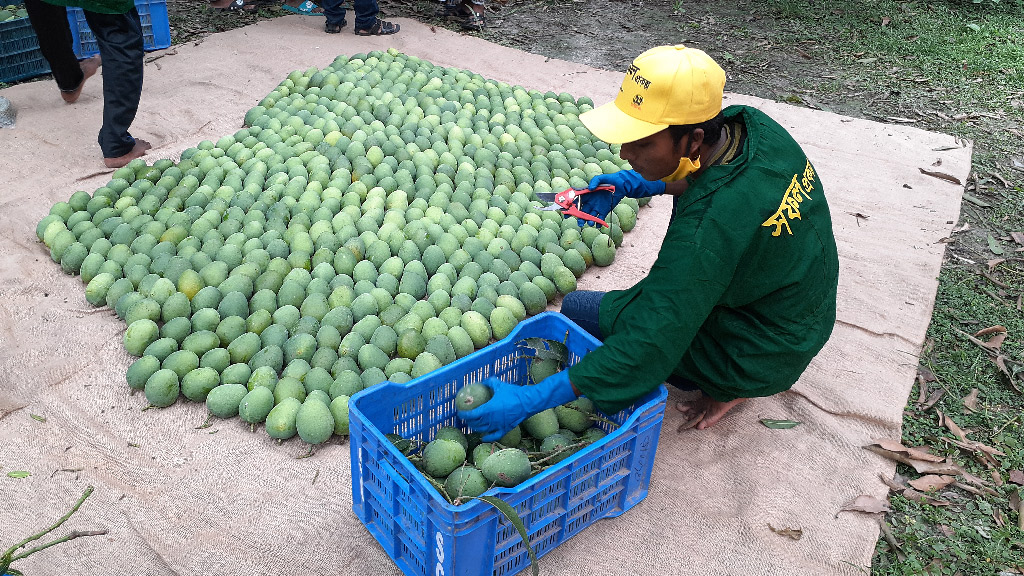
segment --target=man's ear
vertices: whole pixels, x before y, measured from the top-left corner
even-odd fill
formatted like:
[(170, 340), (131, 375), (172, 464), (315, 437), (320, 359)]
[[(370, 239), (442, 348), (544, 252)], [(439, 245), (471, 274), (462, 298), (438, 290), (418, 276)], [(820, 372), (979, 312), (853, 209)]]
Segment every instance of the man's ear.
[(685, 155), (691, 158), (695, 156), (699, 155), (699, 150), (703, 144), (705, 132), (702, 128), (697, 128), (690, 132), (689, 142), (685, 151)]

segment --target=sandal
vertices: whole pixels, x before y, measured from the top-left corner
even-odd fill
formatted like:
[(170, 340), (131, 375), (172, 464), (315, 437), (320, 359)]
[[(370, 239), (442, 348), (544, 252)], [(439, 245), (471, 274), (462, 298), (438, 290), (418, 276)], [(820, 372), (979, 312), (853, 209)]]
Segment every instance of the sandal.
[(306, 0), (298, 6), (292, 6), (288, 4), (283, 4), (282, 9), (296, 14), (308, 16), (322, 16), (323, 13), (319, 6), (311, 0)]
[(377, 18), (373, 26), (367, 29), (355, 29), (354, 33), (359, 36), (389, 35), (397, 33), (400, 29), (400, 25)]
[(335, 34), (340, 33), (343, 28), (347, 25), (347, 21), (343, 20), (339, 23), (335, 24), (336, 23), (326, 22), (325, 25), (325, 32), (329, 34)]
[(481, 31), (485, 28), (486, 19), (484, 15), (473, 11), (465, 19), (462, 23), (462, 29)]

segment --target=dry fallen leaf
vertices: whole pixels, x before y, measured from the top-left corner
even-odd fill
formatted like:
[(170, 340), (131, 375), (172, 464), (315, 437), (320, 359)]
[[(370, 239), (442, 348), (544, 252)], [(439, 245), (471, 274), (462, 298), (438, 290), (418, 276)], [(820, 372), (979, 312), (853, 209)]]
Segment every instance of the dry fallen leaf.
[[(1020, 393), (1024, 393), (1017, 381), (1020, 374), (1024, 372), (1024, 366), (1019, 362), (999, 353), (1000, 346), (1006, 337), (1006, 327), (996, 325), (978, 332), (975, 336), (959, 331), (963, 335), (970, 341), (980, 347), (988, 353), (990, 358), (996, 365), (1011, 387)], [(987, 342), (980, 340), (977, 336), (987, 335), (994, 334)]]
[(910, 500), (935, 506), (946, 506), (950, 505), (950, 502), (933, 498), (912, 488), (906, 488), (902, 493), (903, 497)]
[(924, 403), (920, 405), (921, 410), (926, 411), (930, 409), (944, 396), (945, 392), (945, 388), (938, 388), (932, 392)]
[(988, 486), (988, 483), (981, 479), (975, 476), (965, 469), (963, 476), (965, 481), (980, 486)]
[(943, 535), (947, 537), (951, 537), (956, 533), (953, 529), (948, 526), (944, 525), (939, 525), (938, 528)]
[(969, 394), (961, 400), (963, 404), (966, 412), (974, 413), (978, 412), (978, 396), (980, 391), (976, 388), (972, 388)]
[(888, 486), (890, 490), (895, 491), (901, 491), (907, 488), (906, 484), (903, 478), (897, 473), (892, 480), (880, 474), (879, 476), (881, 481)]
[(932, 454), (920, 449), (906, 447), (896, 440), (879, 439), (872, 441), (884, 450), (899, 453), (905, 454), (911, 458), (921, 460), (933, 462), (942, 462), (944, 457)]
[(999, 265), (1006, 261), (1006, 258), (998, 258), (992, 259), (987, 261), (986, 264), (988, 268), (989, 273), (994, 272), (995, 268)]
[[(961, 441), (947, 438), (943, 438), (943, 441), (969, 451), (981, 453), (982, 456), (989, 455), (989, 456), (993, 455), (1004, 456), (1005, 454), (997, 449), (994, 448), (977, 441), (967, 440)], [(990, 459), (995, 463), (994, 459)]]
[(908, 482), (908, 484), (919, 491), (926, 492), (938, 490), (947, 486), (955, 481), (955, 477), (946, 475), (927, 475)]
[(858, 226), (859, 226), (860, 222), (861, 219), (866, 220), (870, 218), (870, 216), (859, 212), (848, 212), (846, 213), (853, 216), (856, 218)]
[(959, 178), (952, 175), (941, 172), (935, 171), (931, 171), (919, 168), (920, 172), (923, 174), (947, 181), (954, 184), (961, 185), (962, 183)]
[(1024, 485), (1024, 471), (1018, 470), (1014, 470), (1009, 472), (1009, 482), (1020, 485)]
[(887, 16), (882, 18), (881, 25), (882, 27), (886, 27), (891, 21), (891, 19)]
[(926, 368), (919, 366), (917, 370), (917, 376), (919, 380), (923, 382), (928, 383), (937, 381), (937, 377), (931, 371)]
[(893, 551), (895, 551), (897, 558), (900, 562), (906, 562), (907, 558), (906, 554), (904, 553), (900, 544), (896, 539), (887, 523), (883, 521), (879, 521), (879, 527), (882, 535)]
[(931, 371), (925, 368), (919, 366), (917, 372), (916, 378), (919, 389), (919, 394), (917, 404), (920, 405), (924, 403), (928, 395), (928, 383), (936, 381), (937, 379)]
[(775, 533), (789, 538), (798, 541), (802, 538), (802, 529), (798, 528), (784, 528), (778, 529), (769, 524), (768, 526), (771, 531)]
[(962, 473), (963, 469), (955, 463), (946, 461), (940, 462), (934, 462), (935, 455), (914, 451), (915, 454), (922, 454), (928, 458), (928, 460), (917, 459), (908, 455), (909, 449), (904, 448), (899, 452), (887, 450), (877, 445), (867, 445), (866, 449), (889, 459), (906, 464), (912, 467), (920, 474), (947, 474), (958, 475)]
[(966, 435), (962, 429), (947, 415), (940, 410), (936, 410), (940, 425), (945, 427), (962, 441), (966, 441)]
[[(1024, 391), (1017, 385), (1017, 376), (1020, 370), (1018, 369), (1020, 365), (1012, 360), (1009, 360), (1006, 356), (998, 355), (993, 358), (993, 361), (997, 366), (1001, 372), (1006, 378), (1008, 382), (1017, 392), (1024, 393)], [(1015, 365), (1015, 367), (1012, 371), (1007, 364), (1008, 360), (1011, 365)]]
[(1007, 335), (1007, 328), (1000, 325), (994, 325), (976, 332), (974, 336), (979, 339), (985, 336), (993, 335), (990, 339), (982, 343), (982, 346), (993, 351), (998, 351)]
[(1024, 245), (1024, 232), (1011, 232), (1010, 235), (1013, 240), (1020, 245)]
[(888, 512), (890, 508), (888, 502), (869, 495), (860, 495), (852, 502), (839, 511), (850, 511), (870, 513), (877, 513)]

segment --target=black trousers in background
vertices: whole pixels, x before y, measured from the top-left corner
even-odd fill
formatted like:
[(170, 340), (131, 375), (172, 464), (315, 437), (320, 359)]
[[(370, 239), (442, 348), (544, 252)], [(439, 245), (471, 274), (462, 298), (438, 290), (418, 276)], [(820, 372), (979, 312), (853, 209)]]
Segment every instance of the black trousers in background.
[(73, 40), (65, 7), (46, 3), (41, 0), (25, 0), (25, 6), (31, 24), (36, 33), (41, 53), (50, 65), (52, 74), (60, 90), (66, 92), (72, 92), (81, 84), (84, 75), (73, 50)]
[[(144, 46), (142, 27), (137, 10), (133, 8), (125, 14), (104, 14), (84, 10), (84, 15), (97, 41), (102, 62), (104, 107), (102, 124), (98, 137), (98, 142), (105, 158), (115, 158), (126, 154), (133, 149), (135, 142), (128, 130), (136, 116), (143, 86)], [(73, 51), (71, 33), (64, 7), (51, 5), (39, 0), (26, 0), (26, 8), (39, 41), (42, 54), (48, 60), (59, 89), (72, 92), (81, 83), (83, 75)]]

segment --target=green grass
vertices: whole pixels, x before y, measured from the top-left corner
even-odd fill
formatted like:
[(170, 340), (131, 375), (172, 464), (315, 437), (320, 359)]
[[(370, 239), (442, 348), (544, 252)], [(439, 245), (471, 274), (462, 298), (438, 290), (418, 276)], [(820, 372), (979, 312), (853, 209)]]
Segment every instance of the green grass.
[[(992, 493), (975, 494), (951, 485), (930, 496), (950, 503), (945, 506), (924, 505), (893, 492), (885, 522), (898, 548), (880, 538), (870, 572), (876, 576), (935, 574), (968, 576), (1024, 573), (1024, 533), (1018, 527), (1019, 513), (1011, 508), (1011, 496), (1021, 488), (1008, 482), (1010, 471), (1024, 470), (1024, 398), (1006, 379), (986, 352), (966, 336), (993, 325), (1005, 326), (1008, 334), (999, 351), (1011, 360), (1024, 359), (1024, 316), (1015, 300), (1024, 290), (1024, 264), (1010, 261), (998, 265), (986, 279), (987, 262), (999, 256), (990, 249), (990, 236), (1006, 258), (1017, 248), (1008, 233), (1024, 230), (1022, 172), (1012, 169), (1012, 158), (1022, 156), (1021, 137), (1010, 130), (1024, 123), (1024, 14), (1018, 5), (952, 3), (849, 2), (841, 5), (841, 13), (831, 4), (775, 0), (765, 8), (777, 21), (770, 38), (775, 45), (802, 46), (814, 42), (827, 79), (804, 78), (796, 85), (823, 102), (848, 103), (849, 94), (862, 93), (861, 109), (866, 117), (918, 119), (915, 125), (973, 140), (975, 172), (989, 181), (968, 192), (992, 205), (986, 209), (965, 203), (960, 224), (969, 223), (970, 229), (957, 235), (941, 272), (936, 303), (920, 366), (936, 376), (926, 393), (941, 388), (946, 394), (929, 410), (919, 406), (916, 386), (905, 410), (903, 441), (906, 446), (926, 446), (962, 465), (970, 473), (989, 482)], [(937, 409), (952, 418), (972, 440), (1003, 452), (995, 465), (985, 466), (973, 454), (945, 442), (956, 437), (938, 424)], [(962, 400), (978, 389), (978, 412), (966, 412)], [(901, 463), (896, 471), (910, 480), (921, 475)], [(995, 182), (993, 172), (1010, 181), (1009, 188)], [(1015, 384), (1024, 388), (1024, 373)], [(995, 472), (1003, 484), (992, 481)]]

